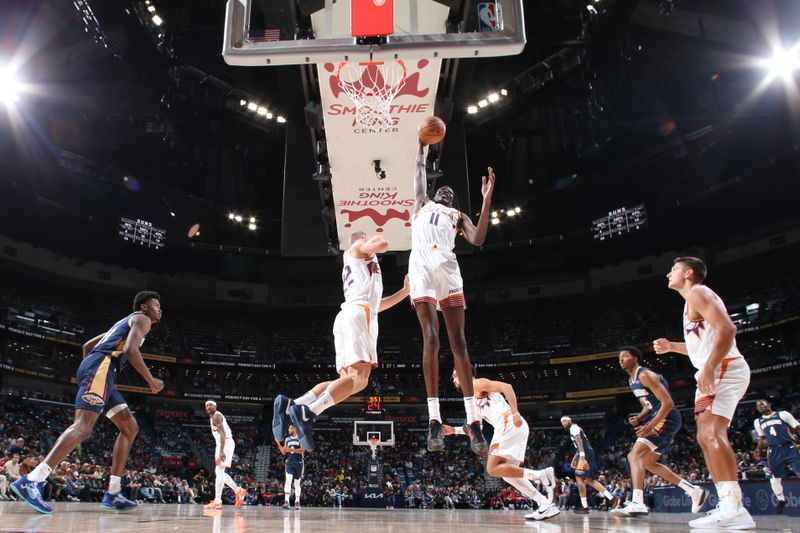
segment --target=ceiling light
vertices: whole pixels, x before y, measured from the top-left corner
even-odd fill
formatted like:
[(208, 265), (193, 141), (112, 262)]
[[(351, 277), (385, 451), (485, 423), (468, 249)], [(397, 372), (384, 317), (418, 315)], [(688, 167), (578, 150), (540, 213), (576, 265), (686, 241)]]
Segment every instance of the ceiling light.
[(278, 116), (277, 118), (277, 122), (280, 123), (285, 123), (286, 121), (286, 119), (282, 116)]
[(257, 219), (253, 216), (252, 215), (249, 219), (249, 221), (251, 224), (255, 224), (256, 220)]
[(500, 97), (498, 93), (490, 93), (487, 98), (489, 102), (493, 103), (499, 100)]
[(498, 213), (497, 211), (493, 211), (492, 210), (491, 215), (493, 218), (497, 218), (498, 217)]
[(247, 100), (241, 99), (240, 102), (240, 106), (244, 107), (245, 106), (248, 104)]
[(787, 50), (780, 48), (775, 49), (771, 58), (761, 62), (770, 70), (770, 74), (774, 76), (780, 76), (784, 78), (789, 78), (794, 70), (800, 69), (800, 42), (791, 49)]
[(155, 13), (156, 9), (155, 6), (151, 5), (150, 4), (147, 8), (147, 10), (151, 13)]
[(268, 119), (272, 119), (274, 115), (271, 112), (267, 112), (266, 114), (266, 118)]
[(491, 221), (492, 225), (496, 225), (500, 223), (500, 222), (499, 218), (492, 218)]
[(471, 105), (467, 107), (467, 113), (472, 114), (474, 114), (478, 112), (478, 107), (474, 105)]
[(512, 217), (516, 215), (516, 211), (513, 209), (509, 209), (506, 213), (506, 214), (508, 217)]
[(242, 222), (243, 218), (241, 215), (236, 215), (235, 217), (235, 221), (238, 222)]
[(521, 208), (519, 207), (515, 207), (514, 211), (517, 213), (520, 213), (521, 212)]
[(257, 109), (257, 113), (262, 116), (266, 116), (267, 112), (267, 109), (264, 107), (258, 107)]
[(7, 69), (0, 71), (0, 100), (6, 103), (17, 102), (19, 99), (20, 84), (15, 79), (9, 67)]
[(505, 89), (501, 89), (500, 92), (501, 95), (504, 96), (508, 96), (508, 91)]
[(247, 105), (248, 110), (252, 111), (256, 111), (258, 107), (257, 104), (253, 103), (254, 102), (249, 102)]
[(478, 104), (479, 107), (482, 108), (486, 107), (488, 105), (488, 101), (484, 99), (479, 101)]
[(152, 22), (157, 26), (161, 26), (163, 23), (163, 19), (157, 14), (152, 17)]
[(228, 215), (228, 219), (230, 220), (234, 220), (235, 216), (236, 215), (232, 212), (231, 211)]
[(250, 223), (248, 226), (249, 230), (254, 231), (258, 228), (256, 226), (254, 223)]

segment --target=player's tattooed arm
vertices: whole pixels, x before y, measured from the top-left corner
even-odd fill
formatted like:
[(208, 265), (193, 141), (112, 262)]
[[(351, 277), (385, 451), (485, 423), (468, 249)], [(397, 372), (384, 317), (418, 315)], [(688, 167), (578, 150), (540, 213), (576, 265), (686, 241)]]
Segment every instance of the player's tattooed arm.
[(420, 141), (415, 163), (414, 180), (413, 184), (415, 200), (414, 205), (414, 214), (427, 202), (427, 184), (426, 161), (424, 149), (425, 145)]
[(213, 423), (220, 435), (220, 442), (224, 442), (226, 438), (223, 422), (223, 417), (221, 413), (217, 411), (214, 414), (212, 418)]

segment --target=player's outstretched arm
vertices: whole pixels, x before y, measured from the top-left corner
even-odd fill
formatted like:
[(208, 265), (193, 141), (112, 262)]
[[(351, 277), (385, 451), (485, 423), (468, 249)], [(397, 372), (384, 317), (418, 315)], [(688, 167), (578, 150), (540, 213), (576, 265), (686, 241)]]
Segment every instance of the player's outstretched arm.
[(427, 201), (427, 184), (426, 163), (424, 149), (425, 145), (420, 140), (415, 165), (414, 179), (413, 186), (415, 199), (413, 213), (415, 214)]
[(378, 312), (380, 312), (390, 308), (402, 301), (409, 295), (410, 290), (409, 286), (408, 275), (406, 275), (404, 279), (404, 285), (400, 290), (389, 296), (382, 298)]
[(82, 352), (83, 358), (86, 358), (88, 355), (100, 341), (105, 335), (105, 333), (98, 335), (90, 340), (83, 344), (82, 348)]
[(461, 213), (460, 225), (465, 239), (472, 244), (476, 246), (481, 246), (485, 241), (486, 235), (488, 231), (489, 217), (491, 206), (491, 200), (493, 192), (495, 180), (495, 175), (492, 168), (488, 167), (488, 177), (482, 176), (482, 184), (481, 191), (483, 198), (482, 207), (477, 226), (473, 224), (471, 220), (467, 214)]
[(640, 380), (658, 399), (661, 405), (658, 411), (648, 423), (637, 428), (636, 435), (645, 438), (651, 435), (656, 427), (660, 427), (660, 425), (674, 407), (674, 403), (669, 392), (663, 385), (657, 374), (649, 370), (645, 370), (640, 373)]
[(661, 355), (669, 353), (676, 353), (684, 355), (688, 355), (688, 351), (685, 343), (679, 342), (673, 342), (664, 338), (660, 338), (653, 341), (653, 349), (656, 354)]
[(388, 251), (388, 242), (384, 236), (376, 235), (368, 239), (356, 241), (351, 247), (350, 252), (354, 257), (361, 258), (370, 258), (375, 255)]
[(143, 315), (135, 315), (131, 320), (131, 328), (122, 351), (134, 368), (144, 379), (148, 384), (154, 393), (160, 392), (163, 388), (163, 381), (153, 376), (144, 361), (139, 348), (151, 327), (151, 323), (150, 319)]

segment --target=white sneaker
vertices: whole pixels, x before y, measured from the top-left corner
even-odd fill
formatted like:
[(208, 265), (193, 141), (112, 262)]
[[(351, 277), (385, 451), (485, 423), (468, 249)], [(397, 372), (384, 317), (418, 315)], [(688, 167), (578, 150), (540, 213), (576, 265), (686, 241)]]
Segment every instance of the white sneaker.
[(724, 512), (720, 510), (710, 512), (706, 516), (690, 521), (688, 525), (692, 528), (705, 529), (714, 528), (740, 530), (753, 529), (757, 526), (749, 513), (741, 504), (735, 512)]
[(621, 516), (632, 517), (647, 516), (650, 512), (644, 504), (631, 501), (627, 501), (621, 508), (612, 509), (609, 513), (615, 516)]
[(709, 492), (705, 489), (698, 487), (693, 491), (691, 496), (692, 504), (691, 513), (699, 513), (705, 504), (709, 496)]
[(547, 494), (548, 500), (552, 503), (554, 502), (555, 486), (555, 482), (554, 467), (549, 467), (544, 470), (546, 483), (544, 485)]
[(561, 511), (559, 510), (558, 506), (553, 503), (551, 503), (545, 507), (541, 507), (534, 512), (525, 515), (525, 519), (536, 520), (545, 520), (553, 517), (559, 515)]

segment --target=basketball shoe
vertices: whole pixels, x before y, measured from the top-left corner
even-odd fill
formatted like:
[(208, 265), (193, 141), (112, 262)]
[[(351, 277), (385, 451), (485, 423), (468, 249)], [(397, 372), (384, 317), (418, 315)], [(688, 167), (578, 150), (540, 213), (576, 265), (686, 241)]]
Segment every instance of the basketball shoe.
[(305, 405), (292, 405), (289, 409), (289, 414), (293, 425), (297, 428), (300, 441), (302, 446), (306, 451), (310, 452), (314, 450), (315, 446), (312, 433), (313, 425), (316, 415)]
[(272, 429), (274, 439), (283, 442), (287, 435), (289, 418), (287, 415), (287, 410), (294, 402), (289, 398), (282, 394), (278, 394), (274, 400), (273, 409), (273, 414)]
[(440, 421), (436, 420), (431, 420), (429, 424), (429, 430), (427, 440), (427, 450), (430, 452), (440, 451), (444, 449), (444, 438), (442, 434), (442, 425)]
[(480, 421), (476, 421), (468, 426), (468, 433), (470, 440), (470, 446), (472, 451), (479, 456), (484, 456), (488, 455), (488, 445), (483, 434)]

